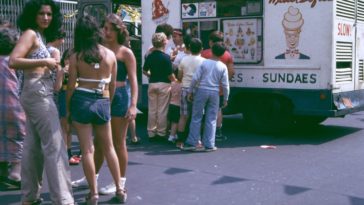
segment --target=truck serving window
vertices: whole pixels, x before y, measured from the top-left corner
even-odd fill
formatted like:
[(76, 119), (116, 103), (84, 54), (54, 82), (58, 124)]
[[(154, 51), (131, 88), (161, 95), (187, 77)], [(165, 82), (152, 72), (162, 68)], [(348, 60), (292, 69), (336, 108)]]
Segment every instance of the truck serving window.
[(181, 9), (181, 15), (183, 23), (183, 29), (189, 34), (202, 40), (204, 49), (209, 48), (208, 41), (208, 36), (212, 31), (219, 30), (224, 33), (224, 42), (230, 52), (233, 56), (235, 64), (262, 64), (263, 54), (263, 0), (229, 0), (231, 1), (221, 0), (212, 1), (206, 0), (182, 0)]
[[(218, 0), (214, 1), (208, 0), (181, 0), (183, 5), (191, 15), (196, 12), (199, 13), (198, 17), (238, 17), (256, 15), (261, 15), (263, 10), (263, 1), (261, 0)], [(212, 11), (211, 9), (215, 9), (215, 16), (210, 16)]]

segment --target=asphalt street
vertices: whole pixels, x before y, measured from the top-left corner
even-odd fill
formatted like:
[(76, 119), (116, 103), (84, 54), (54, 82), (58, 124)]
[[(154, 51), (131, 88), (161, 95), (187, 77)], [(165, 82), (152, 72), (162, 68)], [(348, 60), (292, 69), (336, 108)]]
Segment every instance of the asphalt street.
[[(313, 128), (296, 128), (284, 133), (273, 135), (265, 135), (249, 132), (244, 125), (240, 116), (226, 116), (224, 123), (224, 132), (229, 138), (225, 141), (217, 142), (218, 150), (210, 153), (197, 153), (180, 151), (172, 144), (165, 142), (149, 142), (146, 137), (146, 120), (139, 117), (137, 122), (138, 134), (142, 139), (141, 145), (129, 145), (129, 164), (127, 174), (128, 205), (183, 205), (187, 204), (196, 205), (204, 204), (219, 205), (238, 204), (251, 205), (364, 205), (364, 111), (342, 118), (332, 118)], [(20, 191), (0, 191), (0, 204), (20, 204)], [(99, 186), (107, 185), (112, 179), (105, 163), (99, 178)], [(88, 190), (73, 189), (75, 200), (81, 205), (84, 201), (84, 197)], [(82, 166), (71, 166), (72, 180), (78, 179), (83, 176)], [(50, 204), (48, 188), (45, 180), (41, 195), (45, 200), (43, 204)], [(99, 204), (114, 204), (110, 200), (112, 196), (102, 196)], [(78, 149), (77, 137), (74, 137), (73, 148)], [(267, 148), (261, 145), (269, 145)]]

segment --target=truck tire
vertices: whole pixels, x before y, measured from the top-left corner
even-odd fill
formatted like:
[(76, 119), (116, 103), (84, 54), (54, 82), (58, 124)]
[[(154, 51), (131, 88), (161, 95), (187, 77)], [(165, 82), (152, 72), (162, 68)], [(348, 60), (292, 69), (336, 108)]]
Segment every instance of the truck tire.
[(281, 132), (292, 126), (293, 124), (292, 104), (287, 100), (281, 97), (275, 96), (260, 96), (252, 100), (247, 107), (247, 108), (243, 113), (244, 120), (247, 124), (247, 127), (255, 132), (264, 133), (276, 133)]

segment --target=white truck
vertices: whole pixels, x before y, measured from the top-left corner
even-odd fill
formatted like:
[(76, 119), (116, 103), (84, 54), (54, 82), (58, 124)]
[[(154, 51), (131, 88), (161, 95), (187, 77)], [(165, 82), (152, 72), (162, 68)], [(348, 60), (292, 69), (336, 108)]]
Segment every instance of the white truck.
[[(230, 0), (147, 0), (141, 2), (142, 12), (142, 52), (143, 56), (151, 44), (151, 37), (157, 25), (163, 23), (168, 23), (177, 28), (182, 28), (203, 41), (204, 47), (208, 47), (208, 34), (215, 29), (224, 32), (224, 41), (234, 59), (235, 75), (230, 82), (231, 90), (229, 105), (224, 113), (243, 113), (244, 120), (257, 130), (274, 131), (284, 128), (293, 123), (300, 123), (311, 124), (320, 123), (328, 117), (338, 117), (364, 110), (364, 0)], [(148, 83), (147, 78), (142, 78), (142, 101), (146, 102), (146, 88)]]

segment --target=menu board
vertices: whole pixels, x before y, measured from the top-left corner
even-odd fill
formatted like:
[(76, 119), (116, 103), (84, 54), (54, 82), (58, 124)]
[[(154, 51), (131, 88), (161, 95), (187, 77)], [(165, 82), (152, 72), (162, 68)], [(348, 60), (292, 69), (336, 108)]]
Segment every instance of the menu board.
[(203, 2), (199, 3), (199, 16), (200, 18), (207, 17), (216, 17), (216, 2), (204, 2), (202, 3)]
[(224, 42), (234, 59), (234, 63), (257, 63), (260, 59), (258, 47), (258, 23), (257, 19), (236, 19), (232, 20), (223, 20)]

